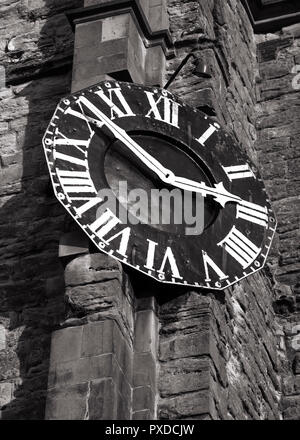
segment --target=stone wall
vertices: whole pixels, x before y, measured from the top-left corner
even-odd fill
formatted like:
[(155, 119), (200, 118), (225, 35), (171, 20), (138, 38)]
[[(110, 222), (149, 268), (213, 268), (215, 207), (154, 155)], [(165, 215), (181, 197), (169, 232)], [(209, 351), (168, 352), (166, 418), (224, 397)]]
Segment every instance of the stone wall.
[[(171, 1), (169, 6), (171, 27), (180, 57), (193, 48), (211, 65), (212, 79), (202, 81), (191, 74), (192, 65), (187, 66), (172, 88), (198, 108), (210, 102), (220, 120), (233, 130), (238, 140), (261, 171), (278, 217), (278, 233), (265, 270), (227, 291), (225, 298), (200, 297), (194, 292), (168, 302), (161, 307), (160, 384), (160, 417), (165, 418), (263, 418), (299, 417), (299, 376), (298, 357), (291, 343), (296, 347), (299, 318), (297, 314), (297, 292), (299, 280), (299, 254), (297, 244), (299, 233), (299, 191), (297, 167), (298, 145), (297, 146), (299, 93), (292, 85), (299, 57), (298, 27), (294, 26), (277, 35), (255, 38), (244, 11), (238, 1), (190, 2)], [(173, 71), (176, 61), (169, 66)]]
[(41, 143), (41, 139), (59, 99), (70, 91), (73, 47), (73, 35), (64, 13), (66, 9), (81, 5), (78, 0), (59, 2), (47, 0), (24, 1), (4, 0), (0, 6), (1, 23), (0, 34), (0, 64), (5, 67), (6, 83), (0, 90), (0, 166), (0, 300), (1, 348), (0, 361), (0, 402), (3, 418), (44, 418), (46, 393), (48, 376), (51, 332), (65, 313), (63, 268), (58, 258), (58, 241), (65, 227), (65, 214), (53, 195)]
[(300, 410), (300, 387), (299, 352), (300, 348), (299, 331), (300, 309), (299, 305), (300, 257), (299, 247), (300, 227), (300, 204), (299, 195), (300, 191), (299, 176), (300, 163), (299, 154), (300, 114), (300, 85), (299, 81), (300, 61), (300, 24), (283, 29), (279, 33), (256, 37), (258, 45), (259, 74), (257, 88), (258, 101), (257, 108), (258, 117), (256, 122), (258, 138), (256, 145), (261, 172), (276, 211), (278, 220), (278, 236), (277, 245), (274, 249), (274, 265), (273, 270), (275, 283), (274, 287), (275, 299), (274, 307), (277, 314), (279, 349), (279, 353), (282, 360), (282, 392), (283, 396), (281, 408), (284, 418), (291, 419), (299, 418)]
[[(192, 75), (193, 63), (187, 64), (171, 88), (190, 104), (213, 114), (231, 130), (262, 173), (279, 219), (279, 231), (271, 258), (263, 271), (220, 294), (180, 291), (174, 297), (162, 289), (154, 292), (159, 305), (157, 309), (154, 299), (139, 299), (132, 314), (132, 293), (119, 266), (105, 274), (107, 267), (99, 267), (99, 259), (91, 255), (81, 257), (91, 270), (89, 280), (79, 271), (77, 281), (66, 276), (76, 263), (68, 262), (65, 278), (63, 265), (58, 256), (58, 243), (63, 232), (70, 229), (70, 223), (52, 193), (41, 145), (42, 135), (59, 99), (70, 91), (74, 35), (64, 14), (67, 9), (83, 6), (82, 0), (26, 0), (4, 0), (1, 4), (2, 26), (0, 30), (0, 64), (5, 67), (6, 83), (0, 90), (0, 350), (0, 406), (2, 418), (44, 419), (46, 391), (50, 386), (55, 396), (54, 377), (65, 384), (70, 361), (80, 376), (81, 359), (92, 356), (96, 372), (100, 348), (107, 361), (119, 365), (118, 382), (111, 388), (112, 380), (109, 372), (95, 380), (92, 369), (83, 382), (91, 385), (77, 388), (78, 399), (74, 407), (74, 418), (96, 418), (101, 413), (101, 400), (96, 409), (93, 402), (99, 399), (104, 385), (118, 394), (119, 405), (111, 407), (114, 417), (151, 418), (157, 414), (158, 418), (250, 419), (299, 418), (299, 357), (294, 348), (297, 329), (290, 325), (297, 322), (297, 296), (299, 288), (299, 257), (296, 241), (299, 223), (296, 211), (297, 195), (297, 104), (300, 92), (291, 87), (291, 70), (299, 61), (298, 35), (287, 30), (281, 35), (258, 38), (258, 64), (255, 39), (248, 19), (239, 0), (168, 1), (170, 27), (176, 48), (176, 57), (168, 62), (168, 74), (172, 73), (182, 58), (192, 49), (208, 63), (213, 77), (204, 81)], [(124, 363), (114, 345), (94, 348), (86, 354), (83, 335), (76, 339), (80, 347), (71, 359), (65, 359), (59, 353), (49, 367), (50, 338), (61, 322), (73, 323), (77, 334), (83, 324), (102, 326), (82, 316), (100, 314), (115, 319), (114, 309), (120, 307), (122, 295), (124, 303), (129, 304), (117, 327), (127, 331), (114, 334), (119, 344), (130, 349), (129, 363)], [(152, 332), (157, 325), (156, 314), (159, 319), (159, 349)], [(122, 404), (126, 399), (132, 403), (129, 415)], [(55, 419), (50, 397), (47, 411)], [(133, 359), (138, 368), (132, 373), (129, 366)], [(94, 282), (103, 293), (94, 296)], [(109, 323), (107, 329), (98, 331), (109, 335)], [(82, 306), (82, 286), (86, 287)]]

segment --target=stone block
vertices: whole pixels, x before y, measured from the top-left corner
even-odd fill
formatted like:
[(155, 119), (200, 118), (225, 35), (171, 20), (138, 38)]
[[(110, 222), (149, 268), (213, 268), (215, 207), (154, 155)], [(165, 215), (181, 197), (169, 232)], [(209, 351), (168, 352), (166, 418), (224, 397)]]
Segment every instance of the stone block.
[(85, 420), (88, 408), (87, 405), (87, 400), (89, 392), (89, 383), (84, 383), (82, 384), (76, 384), (61, 388), (55, 388), (47, 392), (46, 414), (45, 419), (48, 420)]
[(141, 353), (151, 351), (154, 357), (157, 353), (158, 335), (158, 320), (155, 314), (152, 310), (147, 310), (143, 311), (138, 311), (136, 314), (135, 323), (134, 346), (135, 351)]
[(161, 87), (165, 84), (165, 54), (160, 46), (156, 46), (148, 49), (147, 51), (145, 63), (145, 85), (157, 85)]
[(95, 356), (107, 353), (113, 353), (113, 336), (114, 326), (116, 325), (115, 321), (106, 318), (106, 320), (94, 323), (84, 325), (83, 330), (82, 338), (81, 357)]
[(13, 389), (13, 384), (8, 382), (1, 382), (0, 385), (0, 409), (4, 406), (9, 404), (10, 403), (12, 399)]
[(113, 331), (113, 351), (116, 357), (118, 363), (123, 373), (126, 377), (130, 383), (132, 379), (133, 363), (133, 350), (128, 341), (124, 336), (117, 325), (115, 325)]
[(130, 14), (124, 14), (108, 17), (102, 20), (102, 27), (101, 40), (102, 42), (120, 39), (127, 36), (129, 32)]
[(152, 414), (150, 410), (146, 409), (147, 410), (144, 410), (133, 412), (132, 417), (133, 420), (154, 420), (153, 414)]
[(81, 230), (77, 230), (63, 234), (60, 239), (59, 246), (59, 257), (63, 257), (80, 254), (85, 254), (89, 252), (89, 243), (87, 235)]
[(95, 45), (96, 43), (101, 41), (102, 37), (102, 20), (95, 20), (90, 22), (77, 24), (76, 28), (74, 45), (75, 53), (80, 49), (83, 48), (85, 49)]
[(275, 60), (277, 56), (278, 51), (291, 45), (293, 41), (293, 38), (288, 37), (286, 38), (277, 38), (260, 43), (257, 47), (259, 60), (261, 62), (265, 62), (273, 60)]
[[(125, 13), (119, 15), (115, 15), (98, 20), (96, 19), (84, 24), (77, 24), (75, 34), (75, 45), (73, 71), (73, 80), (72, 89), (77, 90), (94, 84), (104, 79), (104, 75), (112, 75), (116, 74), (132, 78), (132, 82), (150, 84), (162, 84), (164, 72), (165, 57), (161, 46), (151, 47), (147, 48), (145, 38), (137, 27), (136, 22), (131, 14)], [(167, 15), (165, 10), (161, 4), (155, 4), (151, 10), (151, 14), (154, 18), (156, 29), (161, 25), (158, 23), (164, 21), (163, 17)], [(92, 35), (94, 29), (95, 39), (85, 35)], [(159, 11), (165, 12), (160, 14)], [(99, 31), (101, 34), (99, 38)]]
[(208, 358), (200, 358), (178, 359), (178, 360), (161, 364), (159, 387), (160, 393), (162, 397), (167, 397), (173, 395), (201, 390), (210, 388), (211, 374), (210, 359)]
[(103, 312), (110, 316), (114, 313), (119, 313), (119, 307), (122, 301), (123, 290), (119, 280), (117, 279), (112, 279), (105, 282), (72, 287), (67, 287), (66, 293), (70, 300), (78, 310), (82, 310), (87, 314), (93, 314), (97, 312)]
[(106, 379), (98, 381), (92, 381), (89, 386), (88, 407), (86, 418), (90, 420), (116, 420), (116, 414), (118, 397), (116, 387), (113, 379), (109, 378), (110, 379)]
[(106, 354), (104, 355), (96, 356), (69, 361), (58, 364), (51, 368), (49, 373), (48, 384), (49, 389), (57, 387), (61, 387), (91, 381), (108, 377), (113, 377), (113, 367), (115, 363), (114, 356), (111, 354)]
[(133, 389), (133, 402), (132, 406), (133, 412), (148, 409), (153, 413), (154, 409), (155, 401), (155, 396), (150, 386), (142, 386)]
[(122, 270), (120, 263), (111, 257), (100, 253), (95, 254), (90, 254), (81, 256), (72, 260), (65, 268), (65, 280), (66, 286), (74, 286), (97, 282), (101, 282), (115, 278), (120, 278)]
[(149, 17), (149, 23), (152, 30), (153, 31), (157, 31), (164, 30), (169, 28), (169, 21), (168, 17), (166, 0), (152, 0), (151, 2), (150, 0)]
[(210, 337), (208, 332), (201, 332), (193, 334), (190, 334), (179, 336), (176, 339), (164, 340), (160, 343), (160, 360), (165, 361), (182, 357), (197, 356), (211, 353), (210, 352), (210, 346), (209, 348)]
[(116, 385), (117, 390), (120, 396), (120, 398), (127, 402), (127, 404), (131, 409), (132, 392), (132, 388), (130, 383), (130, 379), (132, 379), (128, 377), (128, 372), (124, 370), (123, 372), (114, 356), (112, 369), (110, 374), (114, 381)]
[(294, 358), (293, 361), (292, 365), (293, 369), (293, 373), (297, 375), (298, 374), (300, 374), (300, 353), (298, 353), (300, 352), (296, 353)]
[(293, 35), (294, 38), (299, 38), (300, 36), (300, 24), (298, 23), (291, 25), (287, 27), (283, 27), (281, 31), (283, 32), (281, 33)]
[(68, 361), (74, 360), (78, 360), (81, 356), (82, 337), (83, 329), (82, 325), (77, 327), (72, 327), (66, 328), (53, 332), (51, 344), (51, 348), (50, 369), (56, 364)]
[(5, 350), (6, 346), (6, 330), (4, 326), (2, 325), (0, 325), (0, 351), (3, 350)]
[(286, 420), (300, 420), (300, 396), (295, 396), (291, 396), (283, 397), (281, 404), (283, 412), (283, 418)]
[(134, 353), (134, 362), (133, 385), (136, 387), (144, 385), (148, 385), (154, 390), (156, 389), (156, 385), (157, 365), (152, 353), (148, 352), (149, 353)]
[(205, 414), (209, 414), (213, 416), (213, 419), (215, 414), (212, 414), (210, 400), (210, 396), (206, 389), (205, 391), (200, 392), (184, 394), (176, 397), (167, 399), (163, 399), (159, 402), (158, 411), (159, 419), (166, 419), (171, 420), (186, 417), (196, 416)]
[(130, 420), (131, 418), (131, 401), (130, 401), (126, 399), (121, 396), (118, 396), (117, 407), (117, 420)]

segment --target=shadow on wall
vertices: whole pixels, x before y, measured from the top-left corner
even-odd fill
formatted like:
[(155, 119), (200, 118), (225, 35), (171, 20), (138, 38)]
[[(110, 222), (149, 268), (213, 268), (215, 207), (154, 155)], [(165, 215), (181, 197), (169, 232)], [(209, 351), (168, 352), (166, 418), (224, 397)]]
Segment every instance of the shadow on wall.
[[(69, 92), (71, 83), (71, 70), (73, 49), (72, 32), (63, 11), (82, 6), (82, 0), (65, 0), (60, 7), (55, 0), (45, 0), (39, 9), (30, 10), (16, 2), (11, 1), (11, 6), (4, 11), (3, 22), (7, 23), (8, 42), (4, 56), (0, 63), (5, 66), (6, 86), (0, 89), (0, 127), (5, 130), (0, 135), (1, 178), (0, 183), (0, 408), (1, 419), (44, 419), (49, 360), (51, 334), (65, 313), (63, 268), (58, 258), (58, 241), (67, 225), (64, 211), (54, 197), (49, 179), (41, 141), (45, 130), (60, 98)], [(13, 24), (19, 35), (10, 35)]]

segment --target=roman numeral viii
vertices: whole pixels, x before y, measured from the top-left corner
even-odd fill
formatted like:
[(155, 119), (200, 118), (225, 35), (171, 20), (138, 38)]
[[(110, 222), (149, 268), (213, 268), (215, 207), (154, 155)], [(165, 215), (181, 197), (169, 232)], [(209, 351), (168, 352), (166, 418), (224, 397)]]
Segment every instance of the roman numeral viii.
[(90, 228), (95, 234), (99, 238), (107, 244), (116, 239), (120, 237), (120, 244), (117, 252), (126, 258), (127, 256), (126, 254), (130, 237), (131, 231), (130, 227), (124, 228), (113, 236), (107, 239), (107, 236), (114, 228), (122, 223), (120, 219), (108, 208), (91, 224)]
[(217, 245), (222, 246), (244, 269), (250, 265), (255, 259), (261, 250), (260, 248), (259, 248), (245, 236), (234, 226), (226, 238)]
[(179, 127), (178, 122), (179, 124), (179, 110), (180, 104), (179, 104), (166, 96), (161, 95), (158, 99), (155, 100), (154, 93), (148, 91), (144, 91), (147, 97), (151, 108), (145, 117), (149, 118), (153, 115), (156, 120), (162, 121), (170, 125), (177, 127)]
[(67, 199), (69, 203), (78, 202), (78, 206), (74, 206), (75, 211), (77, 212), (78, 216), (81, 216), (88, 210), (102, 202), (101, 198), (97, 197), (97, 192), (91, 179), (88, 171), (73, 171), (63, 170), (56, 168), (56, 173), (58, 177), (60, 184)]

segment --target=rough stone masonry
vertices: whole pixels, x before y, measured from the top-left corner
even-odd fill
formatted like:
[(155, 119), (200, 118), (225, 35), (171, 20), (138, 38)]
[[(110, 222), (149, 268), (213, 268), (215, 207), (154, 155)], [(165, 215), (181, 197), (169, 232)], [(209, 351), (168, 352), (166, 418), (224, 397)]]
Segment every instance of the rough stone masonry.
[[(0, 405), (2, 419), (44, 419), (48, 386), (57, 371), (64, 371), (58, 379), (64, 381), (67, 364), (75, 359), (61, 357), (61, 366), (49, 365), (51, 335), (63, 325), (80, 336), (81, 346), (71, 345), (83, 365), (87, 357), (94, 357), (93, 375), (115, 367), (119, 378), (116, 384), (112, 380), (98, 381), (93, 388), (79, 369), (80, 382), (74, 389), (74, 417), (91, 419), (109, 417), (100, 396), (120, 396), (118, 408), (112, 407), (115, 418), (205, 419), (300, 419), (300, 403), (299, 281), (300, 275), (299, 232), (299, 130), (300, 83), (297, 79), (300, 62), (300, 25), (291, 26), (273, 34), (255, 35), (240, 0), (168, 0), (167, 5), (171, 31), (177, 56), (169, 61), (166, 80), (200, 37), (198, 54), (206, 60), (212, 71), (212, 79), (202, 79), (192, 76), (192, 64), (187, 64), (171, 89), (192, 105), (215, 114), (219, 121), (230, 129), (261, 172), (278, 219), (278, 233), (266, 269), (219, 295), (188, 291), (177, 292), (175, 297), (156, 291), (156, 304), (135, 298), (142, 292), (133, 292), (128, 278), (118, 264), (103, 262), (101, 255), (88, 254), (68, 263), (66, 270), (58, 257), (58, 245), (61, 235), (73, 226), (52, 194), (41, 144), (41, 138), (59, 99), (70, 91), (74, 36), (65, 14), (67, 10), (83, 6), (82, 0), (2, 0), (0, 7), (0, 64), (5, 75), (0, 92)], [(103, 324), (101, 315), (115, 317), (115, 309), (124, 311), (118, 316), (120, 332), (112, 331), (109, 323)], [(136, 360), (139, 368), (132, 382), (130, 350), (136, 344)], [(88, 332), (94, 335), (93, 328), (107, 338), (98, 346)], [(150, 331), (159, 326), (158, 342)], [(140, 340), (132, 341), (136, 328), (141, 336)], [(85, 333), (79, 334), (86, 322)]]

